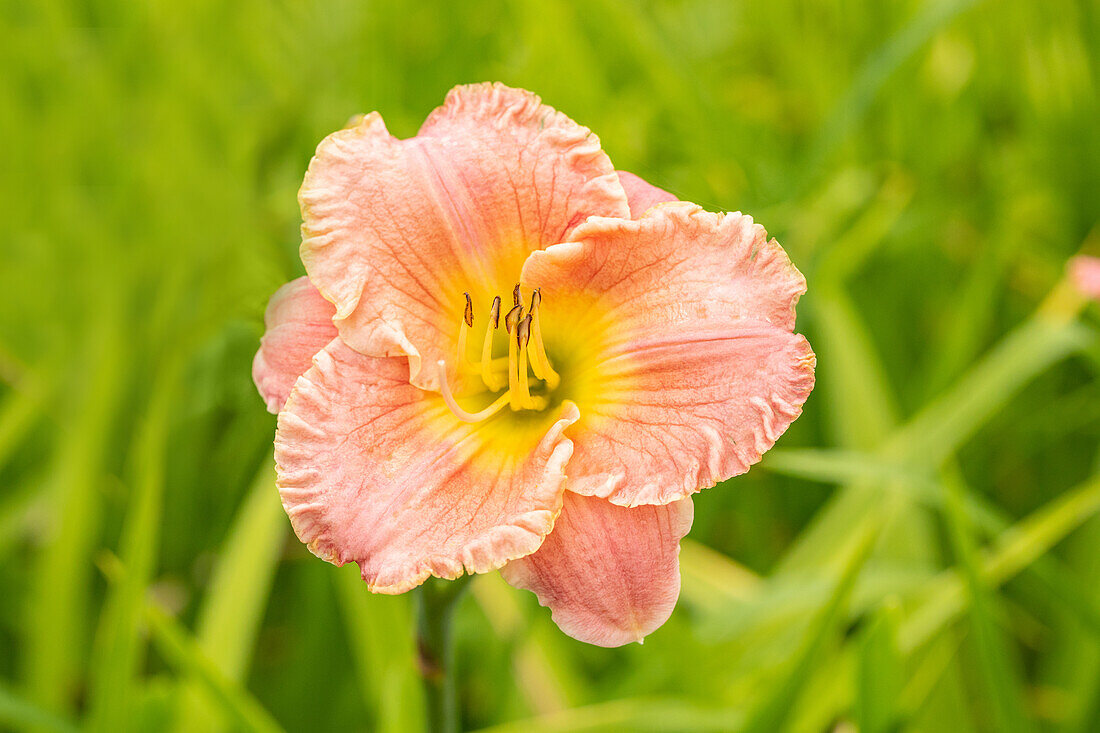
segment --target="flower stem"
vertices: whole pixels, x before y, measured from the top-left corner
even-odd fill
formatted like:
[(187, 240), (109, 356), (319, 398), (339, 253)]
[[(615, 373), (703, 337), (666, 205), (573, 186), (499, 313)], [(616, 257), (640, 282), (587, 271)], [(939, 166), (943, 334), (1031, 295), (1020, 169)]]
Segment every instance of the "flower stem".
[(454, 680), (451, 623), (454, 611), (471, 576), (464, 576), (454, 581), (446, 581), (431, 577), (417, 589), (417, 642), (419, 667), (423, 681), (427, 716), (426, 721), (427, 729), (433, 733), (457, 733), (459, 720)]

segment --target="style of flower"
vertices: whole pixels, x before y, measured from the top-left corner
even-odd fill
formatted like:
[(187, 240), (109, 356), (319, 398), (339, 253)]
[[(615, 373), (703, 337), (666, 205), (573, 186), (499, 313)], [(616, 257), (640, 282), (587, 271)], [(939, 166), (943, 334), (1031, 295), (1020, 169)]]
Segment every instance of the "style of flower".
[(691, 494), (748, 470), (796, 418), (813, 385), (815, 357), (804, 337), (792, 333), (804, 279), (778, 244), (745, 214), (711, 214), (613, 167), (594, 135), (525, 91), (487, 84), (457, 87), (411, 139), (392, 138), (375, 112), (321, 142), (299, 193), (303, 216), (301, 255), (308, 275), (285, 286), (271, 300), (253, 376), (271, 411), (279, 411), (275, 449), (279, 490), (294, 530), (316, 555), (337, 564), (356, 561), (371, 592), (402, 593), (433, 575), (449, 579), (499, 569), (509, 584), (534, 591), (563, 631), (582, 641), (610, 647), (641, 639), (667, 620), (679, 595), (678, 545), (693, 521)]

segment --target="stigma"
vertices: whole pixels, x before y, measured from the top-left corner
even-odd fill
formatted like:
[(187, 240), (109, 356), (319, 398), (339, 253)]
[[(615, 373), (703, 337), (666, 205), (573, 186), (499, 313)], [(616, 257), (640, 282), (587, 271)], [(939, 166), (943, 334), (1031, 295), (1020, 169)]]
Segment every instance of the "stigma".
[(543, 341), (540, 317), (542, 298), (540, 290), (533, 290), (528, 310), (524, 311), (519, 284), (512, 291), (513, 307), (503, 316), (506, 354), (495, 356), (499, 340), (497, 335), (500, 330), (502, 299), (496, 295), (489, 307), (480, 349), (476, 359), (471, 359), (469, 353), (470, 340), (475, 327), (474, 305), (469, 293), (463, 293), (465, 301), (460, 324), (455, 362), (459, 373), (474, 377), (494, 399), (485, 407), (472, 413), (459, 405), (448, 381), (446, 361), (438, 361), (437, 368), (443, 399), (452, 413), (464, 422), (482, 422), (508, 407), (513, 411), (545, 409), (549, 401), (547, 394), (559, 385), (560, 377), (550, 364)]

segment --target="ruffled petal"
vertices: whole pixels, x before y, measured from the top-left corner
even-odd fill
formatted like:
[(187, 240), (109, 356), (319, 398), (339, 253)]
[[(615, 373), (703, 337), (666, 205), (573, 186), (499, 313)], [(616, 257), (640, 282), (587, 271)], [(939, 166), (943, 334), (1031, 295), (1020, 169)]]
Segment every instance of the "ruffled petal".
[(619, 170), (618, 174), (620, 182), (625, 190), (630, 209), (631, 218), (639, 219), (651, 208), (660, 203), (678, 201), (676, 196), (649, 183), (635, 174)]
[(569, 239), (575, 227), (591, 216), (628, 216), (629, 208), (617, 175), (592, 132), (543, 104), (535, 94), (498, 85), (456, 86), (442, 106), (430, 115), (415, 138), (400, 140), (390, 136), (377, 112), (366, 116), (356, 125), (328, 136), (319, 146), (299, 194), (303, 215), (301, 256), (312, 281), (337, 307), (336, 323), (344, 341), (362, 353), (378, 356), (408, 355), (412, 383), (438, 390), (437, 370), (421, 368), (440, 359), (451, 361), (465, 302), (462, 292), (471, 292), (478, 313), (486, 313), (494, 294), (507, 300), (528, 252)]
[(579, 406), (583, 419), (569, 431), (577, 446), (570, 467), (570, 490), (602, 497), (622, 506), (668, 503), (748, 470), (798, 415), (814, 383), (814, 355), (804, 338), (792, 335), (795, 305), (806, 284), (777, 243), (746, 215), (708, 213), (690, 203), (663, 203), (651, 208), (639, 221), (593, 219), (575, 231), (577, 240), (530, 254), (522, 279), (529, 288), (541, 288), (543, 329), (555, 358), (564, 358), (562, 387)]
[(542, 288), (548, 312), (552, 304), (569, 301), (574, 315), (587, 306), (590, 318), (602, 317), (616, 324), (698, 322), (722, 323), (734, 318), (750, 318), (768, 321), (788, 331), (794, 327), (796, 302), (806, 289), (805, 280), (775, 240), (768, 240), (765, 230), (746, 215), (709, 213), (692, 203), (663, 203), (652, 208), (639, 220), (596, 218), (577, 228), (573, 235), (575, 241), (530, 254), (522, 272), (524, 285)]
[(548, 427), (524, 442), (502, 440), (483, 424), (458, 423), (438, 395), (410, 385), (406, 359), (363, 356), (337, 338), (315, 357), (313, 366), (298, 380), (280, 416), (275, 448), (279, 491), (296, 533), (317, 556), (339, 565), (354, 560), (372, 592), (401, 593), (421, 584), (430, 574), (445, 578), (489, 571), (538, 549), (561, 508), (565, 466), (573, 447), (562, 431), (579, 416), (573, 403), (564, 403), (558, 418), (546, 418)]
[(272, 297), (265, 312), (265, 332), (253, 362), (252, 373), (255, 384), (271, 413), (278, 413), (282, 408), (295, 382), (310, 366), (314, 355), (336, 337), (337, 330), (332, 321), (336, 308), (321, 296), (305, 276), (284, 284)]
[(622, 508), (604, 500), (566, 492), (563, 509), (552, 531), (536, 553), (507, 564), (501, 571), (508, 584), (535, 592), (541, 605), (551, 608), (553, 621), (569, 636), (584, 642), (608, 648), (635, 641), (640, 642), (669, 618), (680, 593), (679, 544), (692, 525), (693, 509), (690, 497), (669, 505)]
[(607, 349), (593, 376), (589, 395), (580, 404), (583, 418), (568, 432), (576, 445), (569, 466), (569, 489), (578, 493), (602, 497), (622, 506), (670, 503), (750, 469), (798, 416), (814, 384), (815, 357), (806, 340), (765, 321), (738, 319), (717, 330), (683, 325), (677, 328), (655, 327)]

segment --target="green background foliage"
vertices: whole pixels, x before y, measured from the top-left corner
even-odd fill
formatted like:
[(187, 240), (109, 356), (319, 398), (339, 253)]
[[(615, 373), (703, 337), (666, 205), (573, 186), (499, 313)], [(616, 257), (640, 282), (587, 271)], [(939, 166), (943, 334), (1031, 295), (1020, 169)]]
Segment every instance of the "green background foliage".
[(674, 617), (642, 645), (606, 651), (565, 638), (529, 594), (510, 589), (494, 574), (477, 578), (457, 613), (459, 687), (465, 726), (503, 731), (637, 730), (1084, 731), (1100, 729), (1100, 358), (1095, 305), (1078, 312), (1058, 286), (1068, 256), (1100, 248), (1100, 10), (1094, 0), (912, 0), (465, 2), (0, 1), (0, 728), (43, 730), (412, 730), (422, 721), (407, 597), (370, 597), (353, 567), (338, 569), (312, 558), (293, 537), (273, 487), (273, 427), (249, 378), (267, 296), (299, 273), (296, 190), (316, 143), (356, 113), (381, 110), (392, 132), (408, 137), (454, 83), (495, 80), (530, 89), (598, 134), (615, 164), (710, 209), (749, 211), (781, 241), (810, 282), (798, 320), (819, 355), (818, 384), (802, 416), (759, 467), (697, 497), (696, 524), (682, 551), (684, 590)]

